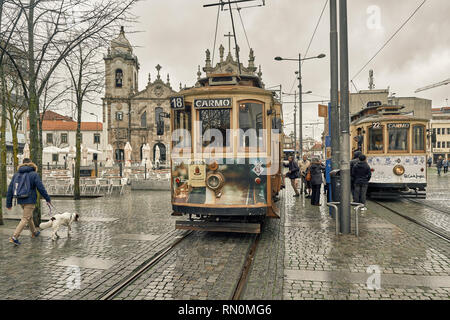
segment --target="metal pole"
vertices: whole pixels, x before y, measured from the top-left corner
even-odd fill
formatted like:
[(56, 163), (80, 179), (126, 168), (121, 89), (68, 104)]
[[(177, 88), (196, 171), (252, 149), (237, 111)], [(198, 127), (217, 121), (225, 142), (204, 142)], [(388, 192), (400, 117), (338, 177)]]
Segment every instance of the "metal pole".
[(297, 150), (297, 122), (296, 117), (297, 119), (297, 104), (296, 106), (297, 96), (295, 91), (294, 93), (295, 97), (294, 112), (294, 148), (293, 146), (294, 152), (294, 159), (296, 158)]
[(301, 66), (301, 54), (299, 54), (299, 75), (298, 73), (299, 79), (299, 142), (300, 140), (299, 145), (300, 150), (299, 154), (301, 160), (302, 159), (303, 153), (303, 143), (302, 138), (303, 140), (302, 129), (302, 85)]
[(340, 213), (341, 219), (341, 234), (350, 234), (351, 230), (351, 203), (350, 194), (351, 190), (350, 185), (350, 143), (349, 120), (349, 81), (348, 58), (348, 41), (347, 18), (347, 0), (340, 0), (339, 4), (340, 40), (340, 86), (341, 100), (340, 119), (341, 133), (340, 140), (341, 150), (340, 157), (341, 179), (341, 209)]
[(331, 63), (331, 111), (329, 116), (331, 121), (331, 127), (329, 131), (331, 138), (332, 170), (339, 169), (340, 166), (339, 162), (340, 158), (339, 141), (339, 135), (340, 131), (339, 124), (339, 95), (338, 91), (339, 81), (339, 71), (338, 42), (337, 19), (337, 0), (330, 0), (330, 41)]

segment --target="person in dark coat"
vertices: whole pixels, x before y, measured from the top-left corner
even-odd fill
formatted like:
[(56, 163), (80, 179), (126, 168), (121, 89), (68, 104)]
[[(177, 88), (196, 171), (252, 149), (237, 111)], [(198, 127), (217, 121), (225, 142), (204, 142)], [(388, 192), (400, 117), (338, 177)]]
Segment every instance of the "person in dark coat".
[(299, 197), (299, 193), (297, 189), (297, 180), (299, 177), (299, 172), (300, 170), (298, 165), (293, 156), (289, 156), (288, 160), (290, 160), (288, 164), (284, 166), (289, 168), (289, 172), (285, 175), (291, 180), (291, 184), (295, 192), (294, 198), (295, 197)]
[(312, 190), (311, 201), (311, 205), (320, 206), (320, 193), (321, 187), (323, 183), (323, 177), (322, 179), (323, 174), (325, 171), (325, 166), (322, 164), (320, 162), (317, 158), (313, 158), (312, 163), (308, 169), (311, 175), (311, 181)]
[(439, 177), (441, 175), (441, 171), (443, 166), (443, 160), (442, 156), (439, 156), (437, 163), (437, 169)]
[(51, 200), (37, 172), (37, 167), (29, 158), (25, 158), (17, 173), (13, 177), (8, 188), (6, 202), (6, 207), (9, 211), (12, 207), (12, 203), (14, 192), (14, 185), (18, 176), (21, 175), (23, 179), (28, 179), (29, 187), (30, 188), (27, 197), (17, 199), (17, 203), (23, 208), (23, 216), (14, 233), (9, 242), (19, 245), (20, 243), (18, 239), (24, 227), (28, 224), (33, 238), (36, 237), (41, 233), (37, 231), (32, 218), (33, 213), (37, 200), (37, 190), (45, 200), (50, 204)]
[(353, 166), (351, 174), (354, 180), (355, 186), (354, 198), (354, 202), (359, 203), (366, 204), (366, 195), (368, 187), (369, 182), (371, 178), (371, 169), (367, 162), (367, 159), (365, 155), (359, 155), (359, 162)]
[(428, 161), (428, 167), (431, 167), (432, 163), (432, 159), (433, 158), (429, 157), (427, 163)]
[[(357, 164), (359, 161), (359, 156), (362, 155), (362, 152), (358, 150), (357, 149), (354, 153), (354, 157), (353, 158), (350, 162), (350, 175), (352, 172), (352, 170), (355, 164)], [(354, 200), (355, 198), (355, 193), (354, 195), (355, 190), (354, 185), (354, 180), (352, 174), (351, 177), (351, 192)]]

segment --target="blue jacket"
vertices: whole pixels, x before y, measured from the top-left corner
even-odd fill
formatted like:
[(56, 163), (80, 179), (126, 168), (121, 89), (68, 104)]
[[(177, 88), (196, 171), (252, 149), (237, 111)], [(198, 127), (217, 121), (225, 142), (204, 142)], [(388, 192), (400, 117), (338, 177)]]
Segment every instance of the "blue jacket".
[(37, 200), (37, 195), (36, 188), (41, 195), (47, 202), (52, 202), (39, 176), (36, 171), (36, 166), (32, 163), (27, 163), (29, 164), (24, 164), (20, 166), (18, 172), (13, 177), (9, 185), (7, 193), (6, 205), (7, 209), (12, 207), (13, 191), (14, 193), (13, 186), (13, 182), (15, 177), (19, 174), (27, 173), (30, 184), (30, 195), (26, 198), (21, 198), (17, 199), (17, 204), (36, 204)]

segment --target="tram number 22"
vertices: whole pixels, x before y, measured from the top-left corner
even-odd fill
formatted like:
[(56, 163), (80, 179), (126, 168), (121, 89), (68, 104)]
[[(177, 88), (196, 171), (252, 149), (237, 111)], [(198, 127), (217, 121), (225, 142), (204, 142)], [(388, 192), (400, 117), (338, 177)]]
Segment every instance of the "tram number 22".
[(375, 122), (372, 124), (372, 128), (374, 129), (378, 129), (381, 128), (381, 124), (379, 122)]
[(172, 97), (170, 100), (172, 110), (173, 109), (184, 109), (185, 105), (184, 104), (184, 98), (182, 97)]

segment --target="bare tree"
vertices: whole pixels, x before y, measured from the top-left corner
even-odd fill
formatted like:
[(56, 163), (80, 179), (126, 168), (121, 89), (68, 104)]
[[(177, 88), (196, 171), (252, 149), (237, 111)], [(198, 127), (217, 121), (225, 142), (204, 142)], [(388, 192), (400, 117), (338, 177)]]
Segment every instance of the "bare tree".
[(74, 199), (80, 199), (80, 184), (81, 144), (81, 125), (83, 106), (85, 102), (92, 102), (102, 91), (104, 84), (104, 75), (102, 67), (102, 56), (100, 55), (101, 49), (105, 47), (105, 43), (99, 38), (94, 38), (83, 43), (64, 60), (67, 69), (69, 73), (75, 95), (73, 103), (76, 109), (77, 128), (76, 135), (76, 151), (75, 168), (74, 191)]
[(40, 115), (40, 101), (47, 84), (65, 58), (81, 44), (94, 36), (102, 37), (112, 27), (118, 23), (122, 23), (130, 18), (129, 9), (139, 0), (126, 0), (122, 1), (110, 0), (11, 0), (11, 6), (3, 8), (8, 10), (8, 16), (13, 16), (13, 12), (17, 12), (22, 15), (18, 21), (16, 30), (12, 31), (14, 44), (26, 53), (26, 71), (24, 72), (20, 66), (22, 62), (17, 60), (6, 45), (0, 44), (0, 51), (9, 57), (17, 72), (23, 89), (23, 94), (28, 104), (30, 131), (30, 154), (33, 161), (42, 169), (42, 150), (38, 126)]

